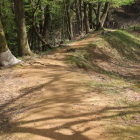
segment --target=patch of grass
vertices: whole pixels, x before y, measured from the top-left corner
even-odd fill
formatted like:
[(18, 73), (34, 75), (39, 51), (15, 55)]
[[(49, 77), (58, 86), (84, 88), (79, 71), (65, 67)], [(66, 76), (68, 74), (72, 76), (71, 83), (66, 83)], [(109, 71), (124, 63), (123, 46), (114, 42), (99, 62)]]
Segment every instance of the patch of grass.
[(139, 112), (140, 106), (139, 108), (139, 103), (135, 103), (135, 105), (121, 105), (119, 110), (119, 107), (118, 106), (115, 112), (117, 112), (112, 121), (113, 121), (109, 127), (108, 125), (107, 131), (109, 135), (109, 138), (112, 140), (139, 140), (140, 138), (140, 124), (139, 126), (140, 122), (139, 118), (140, 116)]
[(119, 124), (121, 125), (116, 125), (115, 127), (111, 128), (109, 132), (110, 133), (109, 137), (110, 135), (111, 140), (139, 140), (140, 138), (140, 134), (139, 136), (140, 132), (140, 126), (138, 125), (133, 125), (129, 126), (127, 125), (123, 125)]
[(84, 50), (80, 50), (80, 51), (75, 52), (71, 55), (68, 56), (68, 60), (71, 64), (75, 64), (76, 65), (80, 68), (82, 68), (86, 69), (91, 67), (92, 69), (92, 66), (89, 61), (90, 57), (89, 56), (90, 54)]
[(89, 87), (92, 92), (96, 92), (107, 95), (119, 94), (123, 94), (126, 90), (126, 87), (127, 89), (128, 85), (126, 85), (126, 82), (118, 80), (110, 80), (112, 81), (108, 80), (97, 79), (87, 82), (87, 86)]
[(118, 30), (114, 32), (109, 32), (111, 33), (107, 34), (104, 36), (103, 37), (110, 45), (110, 47), (116, 49), (116, 50), (120, 56), (120, 57), (124, 57), (125, 59), (130, 60), (138, 61), (140, 59), (138, 58), (140, 54), (140, 41), (139, 43), (138, 38), (135, 37), (135, 36), (124, 31), (123, 31)]
[[(138, 85), (134, 83), (129, 82), (122, 78), (123, 79), (117, 78), (119, 79), (115, 78), (112, 78), (112, 80), (110, 80), (102, 78), (95, 77), (95, 80), (91, 80), (87, 82), (86, 83), (89, 88), (92, 92), (97, 92), (101, 94), (110, 95), (115, 95), (113, 94), (121, 95), (125, 95), (128, 91), (140, 93), (140, 89), (139, 85)], [(136, 102), (132, 101), (131, 102), (127, 100), (127, 98), (122, 99), (124, 100), (118, 101), (122, 103), (128, 103), (133, 104)]]
[(87, 45), (87, 47), (86, 45), (84, 49), (77, 51), (73, 53), (69, 56), (67, 57), (69, 58), (67, 58), (70, 63), (73, 64), (77, 65), (79, 68), (83, 68), (87, 70), (87, 69), (91, 69), (95, 70), (96, 69), (92, 63), (92, 59), (91, 61), (92, 55), (92, 50), (96, 49), (97, 47), (97, 45), (95, 44), (91, 44), (93, 43)]

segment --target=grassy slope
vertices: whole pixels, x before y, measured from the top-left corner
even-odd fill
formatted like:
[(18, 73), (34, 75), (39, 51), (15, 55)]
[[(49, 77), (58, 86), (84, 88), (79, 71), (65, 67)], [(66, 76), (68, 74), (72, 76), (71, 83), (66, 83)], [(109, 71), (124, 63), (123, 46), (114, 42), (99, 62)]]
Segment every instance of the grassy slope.
[[(105, 31), (104, 35), (99, 34), (94, 38), (93, 43), (87, 45), (82, 50), (78, 50), (69, 57), (70, 62), (76, 64), (80, 68), (84, 68), (88, 73), (96, 75), (96, 77), (94, 76), (93, 80), (89, 81), (87, 84), (93, 92), (97, 92), (101, 94), (105, 94), (114, 100), (114, 105), (116, 108), (116, 113), (112, 121), (114, 121), (114, 125), (109, 127), (108, 130), (110, 134), (111, 139), (116, 140), (120, 139), (121, 140), (127, 140), (131, 139), (140, 140), (139, 132), (140, 134), (140, 108), (139, 104), (140, 98), (140, 44), (139, 38), (138, 38), (126, 32), (122, 31)], [(122, 107), (122, 111), (118, 110), (117, 109)]]
[(74, 55), (69, 56), (69, 60), (73, 63), (75, 63), (78, 67), (86, 69), (91, 69), (96, 72), (102, 74), (107, 74), (114, 77), (114, 76), (132, 80), (139, 82), (139, 79), (137, 79), (137, 74), (136, 76), (132, 75), (127, 75), (125, 71), (123, 74), (123, 70), (128, 68), (138, 68), (139, 70), (140, 62), (139, 64), (140, 58), (140, 39), (128, 33), (121, 31), (106, 31), (104, 35), (98, 35), (95, 37), (96, 41), (93, 40), (93, 43), (86, 46), (82, 50), (76, 51), (77, 52), (72, 54)]

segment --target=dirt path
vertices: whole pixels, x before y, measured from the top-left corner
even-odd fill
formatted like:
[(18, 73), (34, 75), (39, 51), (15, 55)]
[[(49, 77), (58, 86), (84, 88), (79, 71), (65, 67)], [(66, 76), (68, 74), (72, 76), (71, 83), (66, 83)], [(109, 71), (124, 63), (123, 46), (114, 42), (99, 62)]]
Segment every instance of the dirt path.
[[(97, 92), (91, 91), (85, 86), (87, 81), (91, 79), (91, 75), (86, 74), (81, 71), (75, 71), (64, 61), (67, 54), (65, 49), (60, 48), (60, 49), (46, 55), (41, 59), (37, 58), (32, 65), (27, 65), (16, 68), (1, 70), (0, 75), (0, 91), (1, 95), (0, 102), (1, 108), (0, 135), (0, 140), (68, 140), (109, 140), (108, 126), (113, 124), (112, 118), (117, 114), (119, 109), (123, 109), (127, 106), (121, 107), (116, 107), (113, 99), (108, 96)], [(83, 47), (93, 41), (92, 35), (86, 41), (79, 41), (77, 44), (72, 42), (70, 46), (76, 48)], [(97, 75), (92, 75), (92, 78), (101, 78)]]

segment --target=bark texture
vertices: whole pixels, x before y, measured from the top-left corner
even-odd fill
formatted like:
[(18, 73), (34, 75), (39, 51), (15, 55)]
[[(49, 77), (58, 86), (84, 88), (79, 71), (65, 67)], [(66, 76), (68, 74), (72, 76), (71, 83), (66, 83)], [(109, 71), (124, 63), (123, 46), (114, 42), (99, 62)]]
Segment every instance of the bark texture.
[(48, 42), (49, 40), (49, 28), (51, 17), (49, 7), (49, 5), (46, 5), (45, 12), (45, 19), (43, 27), (43, 34), (42, 34), (46, 41)]
[(69, 3), (66, 7), (66, 13), (67, 23), (67, 27), (69, 40), (71, 40), (73, 37), (72, 25), (70, 13), (70, 6)]
[(89, 33), (90, 29), (89, 25), (88, 12), (88, 3), (86, 2), (84, 2), (84, 22), (86, 33), (86, 34)]
[(18, 44), (19, 42), (19, 55), (22, 56), (27, 55), (31, 55), (33, 54), (30, 49), (28, 42), (28, 40), (26, 30), (25, 18), (24, 7), (24, 1), (22, 0), (14, 0), (15, 13), (17, 26)]

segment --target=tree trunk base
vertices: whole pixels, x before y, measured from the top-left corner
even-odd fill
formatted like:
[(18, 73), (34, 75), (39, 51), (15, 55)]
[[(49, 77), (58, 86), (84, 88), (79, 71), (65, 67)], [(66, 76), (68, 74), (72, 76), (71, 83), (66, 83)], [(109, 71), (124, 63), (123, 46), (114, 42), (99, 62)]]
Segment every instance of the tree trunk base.
[(14, 56), (13, 55), (9, 49), (8, 50), (2, 53), (0, 53), (0, 65), (3, 66), (13, 65), (17, 64), (21, 62), (22, 61), (18, 59)]

